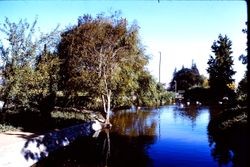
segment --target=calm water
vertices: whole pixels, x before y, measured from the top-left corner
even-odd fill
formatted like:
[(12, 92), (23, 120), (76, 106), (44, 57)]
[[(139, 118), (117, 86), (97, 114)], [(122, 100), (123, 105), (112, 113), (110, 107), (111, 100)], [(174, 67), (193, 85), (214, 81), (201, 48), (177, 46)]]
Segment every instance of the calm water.
[(214, 136), (207, 128), (213, 112), (210, 108), (198, 107), (181, 108), (177, 106), (166, 106), (158, 109), (144, 110), (137, 111), (131, 110), (118, 112), (112, 117), (113, 126), (111, 130), (107, 130), (100, 133), (99, 137), (94, 139), (90, 137), (80, 139), (68, 147), (62, 149), (52, 154), (46, 159), (35, 166), (115, 166), (119, 167), (122, 166), (131, 167), (136, 166), (141, 167), (148, 166), (163, 167), (167, 166), (180, 167), (184, 167), (189, 166), (196, 167), (237, 166), (245, 167), (246, 153), (245, 147), (246, 141), (245, 132), (237, 131), (237, 135), (235, 132)]

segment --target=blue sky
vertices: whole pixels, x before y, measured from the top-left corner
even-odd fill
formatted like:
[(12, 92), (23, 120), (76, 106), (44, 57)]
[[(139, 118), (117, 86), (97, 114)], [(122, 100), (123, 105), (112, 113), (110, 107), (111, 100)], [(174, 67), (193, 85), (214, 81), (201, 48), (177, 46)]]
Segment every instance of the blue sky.
[(179, 70), (183, 66), (190, 67), (193, 59), (202, 75), (209, 76), (206, 72), (207, 67), (207, 62), (211, 53), (211, 46), (214, 40), (217, 40), (219, 34), (226, 35), (232, 40), (233, 46), (234, 70), (238, 71), (234, 77), (237, 83), (242, 78), (246, 67), (238, 61), (238, 56), (245, 52), (246, 44), (246, 34), (242, 34), (242, 29), (246, 27), (245, 23), (247, 20), (247, 7), (245, 1), (175, 1), (161, 0), (159, 4), (156, 0), (138, 0), (134, 1), (130, 0), (122, 0), (110, 1), (112, 0), (98, 1), (83, 0), (73, 1), (65, 0), (61, 1), (57, 0), (53, 1), (37, 1), (28, 0), (24, 1), (0, 1), (0, 24), (4, 22), (6, 16), (12, 21), (16, 21), (26, 18), (31, 23), (37, 15), (38, 17), (38, 25), (42, 32), (47, 32), (55, 28), (58, 23), (62, 29), (69, 25), (76, 24), (78, 16), (85, 14), (90, 14), (93, 16), (101, 12), (109, 13), (111, 11), (121, 10), (121, 16), (126, 18), (132, 24), (135, 20), (140, 27), (140, 35), (141, 43), (145, 46), (147, 54), (151, 56), (150, 62), (148, 66), (149, 70), (158, 81), (159, 63), (159, 51), (162, 55), (161, 78), (161, 82), (166, 83), (170, 82), (175, 67)]

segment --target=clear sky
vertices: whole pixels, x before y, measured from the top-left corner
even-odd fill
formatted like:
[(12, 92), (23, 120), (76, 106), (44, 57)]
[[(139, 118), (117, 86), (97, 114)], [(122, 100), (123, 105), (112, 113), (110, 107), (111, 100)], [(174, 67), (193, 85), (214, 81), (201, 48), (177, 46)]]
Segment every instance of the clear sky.
[(200, 73), (208, 77), (206, 72), (208, 59), (211, 53), (211, 46), (215, 40), (217, 40), (219, 34), (226, 35), (232, 40), (232, 44), (234, 63), (234, 68), (237, 72), (234, 78), (238, 82), (243, 76), (246, 66), (242, 65), (238, 58), (241, 54), (245, 53), (246, 43), (246, 34), (242, 34), (242, 29), (246, 27), (245, 23), (247, 20), (247, 7), (245, 1), (176, 1), (160, 0), (159, 4), (157, 0), (119, 0), (113, 1), (109, 0), (97, 1), (83, 0), (71, 1), (67, 0), (59, 1), (60, 0), (51, 1), (47, 0), (43, 1), (36, 1), (28, 0), (24, 1), (0, 1), (0, 24), (4, 23), (5, 16), (12, 21), (16, 21), (26, 18), (31, 24), (38, 15), (38, 25), (42, 32), (47, 32), (53, 29), (59, 24), (62, 29), (69, 25), (77, 24), (77, 18), (84, 14), (90, 14), (94, 16), (99, 13), (104, 12), (108, 14), (111, 11), (121, 10), (121, 16), (126, 18), (132, 24), (135, 20), (140, 27), (139, 31), (141, 42), (146, 48), (146, 53), (151, 56), (150, 62), (148, 66), (149, 70), (158, 81), (159, 67), (159, 59), (160, 51), (162, 56), (161, 73), (161, 82), (169, 84), (175, 67), (179, 70), (182, 66), (191, 67), (192, 60), (196, 63)]

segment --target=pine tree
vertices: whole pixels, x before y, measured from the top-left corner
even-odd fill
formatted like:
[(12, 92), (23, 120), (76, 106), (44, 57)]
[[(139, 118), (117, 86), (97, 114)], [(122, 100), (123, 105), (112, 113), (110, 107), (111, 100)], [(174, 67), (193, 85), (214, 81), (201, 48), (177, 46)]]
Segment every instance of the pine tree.
[(214, 100), (220, 100), (224, 97), (226, 96), (230, 98), (232, 98), (233, 92), (228, 86), (234, 82), (234, 79), (231, 77), (237, 72), (233, 70), (233, 60), (231, 54), (233, 53), (232, 50), (232, 43), (230, 39), (225, 35), (226, 36), (219, 35), (218, 40), (214, 42), (212, 46), (211, 47), (214, 54), (214, 56), (210, 55), (210, 59), (209, 59), (207, 64), (209, 65), (207, 71), (209, 74), (209, 84), (212, 95), (213, 93)]

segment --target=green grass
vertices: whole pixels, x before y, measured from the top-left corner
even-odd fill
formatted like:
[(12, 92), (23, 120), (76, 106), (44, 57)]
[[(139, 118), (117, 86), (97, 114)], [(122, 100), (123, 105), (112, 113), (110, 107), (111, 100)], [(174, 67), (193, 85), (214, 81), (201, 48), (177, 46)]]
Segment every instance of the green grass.
[(20, 127), (16, 127), (12, 125), (10, 125), (3, 123), (1, 124), (0, 122), (0, 133), (8, 131), (18, 131), (22, 129)]
[(90, 119), (90, 115), (85, 113), (68, 112), (57, 111), (55, 111), (51, 113), (51, 117), (54, 118), (70, 119), (74, 119), (81, 120), (85, 121)]

